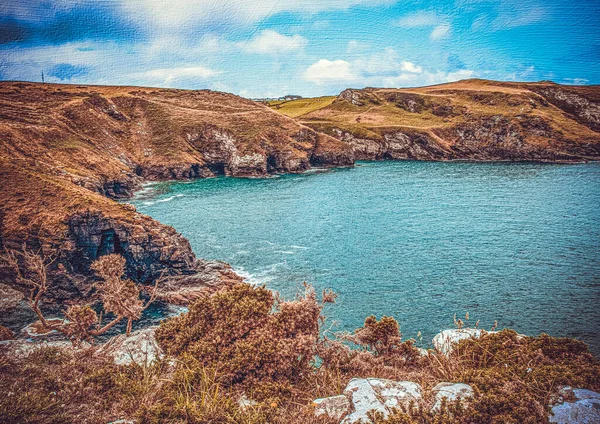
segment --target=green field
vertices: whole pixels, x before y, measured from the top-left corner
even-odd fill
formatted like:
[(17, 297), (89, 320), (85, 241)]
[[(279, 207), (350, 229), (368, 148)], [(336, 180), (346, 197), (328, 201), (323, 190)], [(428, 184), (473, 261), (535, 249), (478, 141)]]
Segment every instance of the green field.
[(336, 96), (324, 96), (326, 97), (309, 98), (287, 101), (280, 100), (268, 101), (270, 107), (287, 116), (294, 118), (298, 117), (330, 105), (336, 98)]

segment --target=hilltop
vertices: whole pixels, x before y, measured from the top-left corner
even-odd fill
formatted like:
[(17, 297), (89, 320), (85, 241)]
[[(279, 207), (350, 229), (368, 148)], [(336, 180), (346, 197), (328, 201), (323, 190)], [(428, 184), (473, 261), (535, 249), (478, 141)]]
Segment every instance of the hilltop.
[[(395, 89), (382, 88), (348, 89), (328, 103), (319, 98), (312, 102), (309, 98), (280, 104), (280, 111), (294, 117), (298, 122), (342, 140), (352, 146), (357, 159), (487, 160), (540, 161), (567, 161), (596, 160), (600, 158), (600, 86), (563, 86), (549, 82), (531, 83), (510, 83), (481, 80), (467, 80), (458, 82), (419, 88)], [(288, 113), (298, 111), (297, 102), (306, 113)]]

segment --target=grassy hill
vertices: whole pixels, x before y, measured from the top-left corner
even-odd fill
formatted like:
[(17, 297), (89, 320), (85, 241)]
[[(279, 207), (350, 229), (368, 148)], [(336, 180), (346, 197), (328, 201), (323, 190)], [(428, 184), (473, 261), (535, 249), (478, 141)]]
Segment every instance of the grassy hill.
[(288, 101), (282, 100), (277, 100), (269, 101), (268, 103), (271, 108), (285, 115), (293, 118), (297, 118), (328, 106), (335, 101), (336, 96), (324, 96), (326, 97), (306, 98)]
[(313, 110), (292, 115), (298, 122), (347, 142), (353, 147), (357, 159), (419, 159), (438, 160), (459, 159), (482, 160), (522, 160), (557, 161), (597, 160), (600, 156), (600, 86), (563, 86), (549, 82), (533, 83), (509, 83), (480, 80), (467, 80), (459, 82), (426, 87), (401, 89), (369, 88), (358, 90), (347, 89), (328, 105), (318, 99), (305, 99), (289, 102), (280, 107), (279, 112)]

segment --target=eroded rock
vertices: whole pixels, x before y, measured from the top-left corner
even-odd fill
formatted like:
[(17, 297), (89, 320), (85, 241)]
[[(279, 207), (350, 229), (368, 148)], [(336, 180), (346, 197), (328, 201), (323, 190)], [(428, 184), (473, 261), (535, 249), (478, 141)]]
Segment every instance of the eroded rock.
[(348, 399), (345, 395), (340, 395), (324, 398), (320, 398), (313, 401), (313, 403), (315, 410), (315, 416), (319, 417), (325, 415), (330, 418), (336, 420), (341, 420), (347, 413), (350, 407), (350, 403)]
[(447, 402), (453, 402), (459, 399), (464, 400), (471, 398), (474, 394), (473, 389), (470, 385), (462, 383), (457, 383), (443, 382), (438, 384), (433, 388), (432, 392), (434, 395), (436, 401), (432, 408), (433, 413), (440, 410), (443, 399), (445, 398)]
[(391, 380), (372, 378), (354, 378), (349, 382), (342, 395), (315, 400), (315, 415), (319, 416), (326, 414), (331, 418), (336, 420), (344, 417), (341, 424), (350, 424), (362, 422), (369, 423), (368, 413), (372, 411), (380, 413), (386, 418), (393, 409), (403, 407), (408, 408), (411, 402), (417, 402), (422, 396), (420, 385), (414, 382), (404, 381), (397, 382)]
[(107, 342), (99, 347), (97, 353), (103, 355), (112, 356), (116, 365), (128, 365), (134, 363), (139, 365), (150, 364), (164, 357), (164, 353), (158, 344), (155, 337), (155, 331), (157, 327), (151, 327), (133, 332), (128, 336), (125, 333), (112, 338)]
[(481, 329), (461, 328), (463, 329), (450, 329), (444, 330), (434, 336), (432, 343), (436, 350), (445, 355), (449, 354), (453, 350), (453, 346), (462, 340), (469, 339), (476, 339), (481, 337), (486, 332)]
[(600, 393), (584, 389), (573, 389), (570, 387), (565, 387), (560, 390), (561, 399), (560, 403), (552, 407), (550, 421), (551, 423), (566, 424), (591, 424), (600, 423)]

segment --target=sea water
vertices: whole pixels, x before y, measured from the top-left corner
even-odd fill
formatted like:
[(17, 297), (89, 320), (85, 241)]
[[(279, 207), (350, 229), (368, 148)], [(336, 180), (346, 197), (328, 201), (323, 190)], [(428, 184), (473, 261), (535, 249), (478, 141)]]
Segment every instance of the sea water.
[(404, 339), (422, 335), (421, 345), (426, 347), (437, 331), (453, 327), (453, 315), (463, 319), (468, 311), (471, 324), (489, 329), (496, 319), (500, 328), (509, 327), (528, 335), (572, 336), (588, 343), (596, 355), (600, 354), (600, 164), (469, 163), (449, 162), (359, 162), (356, 167), (272, 178), (248, 179), (222, 177), (188, 182), (156, 183), (130, 201), (143, 213), (173, 227), (187, 237), (198, 257), (226, 261), (252, 284), (263, 284), (289, 298), (301, 291), (303, 281), (312, 284), (318, 291), (331, 287), (339, 296), (336, 303), (326, 307), (327, 325), (338, 331), (357, 329), (368, 315), (393, 316), (399, 321)]

